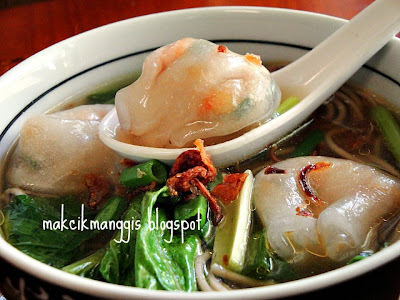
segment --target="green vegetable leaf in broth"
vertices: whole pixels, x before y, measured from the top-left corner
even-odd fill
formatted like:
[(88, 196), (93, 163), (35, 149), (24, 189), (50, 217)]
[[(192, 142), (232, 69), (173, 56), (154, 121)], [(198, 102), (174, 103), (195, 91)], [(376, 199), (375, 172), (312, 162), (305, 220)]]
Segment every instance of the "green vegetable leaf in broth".
[(295, 279), (296, 275), (288, 263), (269, 251), (266, 244), (265, 229), (252, 234), (250, 237), (247, 251), (245, 265), (242, 273), (247, 276), (261, 280), (272, 279), (278, 281), (285, 281)]
[[(127, 200), (123, 198), (118, 196), (113, 196), (115, 197), (109, 198), (107, 202), (101, 209), (94, 219), (94, 220), (99, 222), (100, 225), (102, 222), (106, 222), (110, 220), (118, 220), (122, 215), (125, 211), (128, 205), (128, 204)], [(100, 233), (96, 229), (95, 233)]]
[[(105, 280), (112, 283), (133, 286), (135, 285), (135, 251), (137, 231), (135, 229), (127, 230), (125, 227), (124, 230), (119, 230), (110, 242), (107, 250), (101, 262), (100, 271)], [(140, 222), (141, 214), (141, 203), (144, 195), (140, 195), (133, 200), (126, 211), (122, 219), (124, 223), (139, 220)]]
[(347, 264), (347, 265), (352, 264), (359, 261), (364, 259), (373, 255), (373, 251), (364, 251), (354, 257), (350, 260), (349, 261)]
[(174, 238), (172, 243), (165, 246), (167, 250), (171, 255), (172, 261), (176, 262), (179, 267), (183, 272), (185, 280), (184, 286), (184, 290), (189, 292), (197, 290), (197, 286), (195, 276), (194, 262), (197, 255), (200, 247), (201, 241), (196, 235), (190, 235), (185, 238), (185, 242), (181, 244), (181, 238), (176, 236)]
[[(47, 220), (55, 224), (55, 222), (61, 222), (61, 205), (64, 204), (64, 219), (75, 220), (81, 216), (81, 203), (70, 197), (51, 198), (31, 197), (26, 195), (22, 195), (14, 198), (11, 202), (5, 209), (5, 221), (3, 225), (4, 234), (7, 241), (12, 245), (28, 255), (45, 263), (53, 266), (59, 268), (63, 267), (78, 255), (77, 250), (80, 245), (91, 238), (99, 232), (86, 230), (82, 231), (76, 230), (43, 230), (43, 220)], [(106, 221), (112, 218), (116, 218), (115, 211), (108, 209), (107, 207), (116, 203), (116, 199), (106, 203), (103, 209), (96, 215), (94, 219)], [(94, 213), (86, 210), (85, 218), (89, 221), (93, 219)], [(119, 205), (124, 202), (118, 201)]]
[[(187, 236), (182, 244), (179, 237), (174, 237), (171, 244), (166, 242), (170, 240), (169, 231), (164, 232), (159, 229), (154, 229), (150, 228), (150, 221), (156, 222), (156, 217), (153, 209), (158, 197), (168, 189), (165, 187), (155, 192), (147, 192), (143, 199), (141, 212), (142, 214), (141, 227), (137, 235), (135, 259), (135, 278), (136, 286), (149, 289), (162, 289), (174, 291), (191, 291), (196, 290), (196, 282), (194, 272), (194, 260), (200, 244), (200, 240), (195, 236)], [(158, 208), (158, 223), (168, 220), (165, 212), (162, 208)]]
[(5, 208), (5, 222), (3, 227), (6, 238), (8, 242), (23, 252), (41, 261), (56, 267), (62, 267), (71, 260), (74, 255), (72, 251), (81, 243), (88, 238), (86, 231), (79, 235), (74, 231), (43, 230), (42, 220), (49, 220), (53, 222), (60, 220), (60, 207), (63, 203), (65, 207), (65, 218), (72, 218), (80, 214), (80, 206), (78, 212), (73, 202), (68, 199), (54, 199), (34, 198), (24, 195), (15, 197), (11, 203)]
[(107, 250), (103, 247), (94, 253), (80, 260), (73, 263), (62, 268), (63, 271), (77, 275), (83, 277), (95, 279), (100, 279), (99, 272), (99, 267), (102, 260)]
[(180, 220), (197, 221), (198, 218), (200, 218), (200, 227), (203, 228), (206, 222), (207, 217), (208, 203), (205, 197), (199, 194), (195, 199), (176, 205), (174, 211), (174, 220)]

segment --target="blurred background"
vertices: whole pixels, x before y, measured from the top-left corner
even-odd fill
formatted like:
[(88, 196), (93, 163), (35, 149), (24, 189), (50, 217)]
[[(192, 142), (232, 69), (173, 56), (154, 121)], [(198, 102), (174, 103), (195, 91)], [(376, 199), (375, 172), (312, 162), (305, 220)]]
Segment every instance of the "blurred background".
[[(373, 0), (252, 0), (181, 0), (177, 1), (135, 0), (45, 0), (38, 1), (20, 0), (0, 0), (0, 76), (8, 70), (23, 60), (45, 48), (67, 38), (91, 29), (117, 21), (158, 12), (197, 7), (242, 5), (287, 8), (325, 14), (346, 19), (350, 19), (370, 4)], [(379, 269), (351, 281), (297, 298), (318, 299), (399, 299), (400, 287), (400, 258)], [(0, 300), (4, 299), (0, 292)], [(8, 270), (0, 270), (2, 273)]]
[(39, 1), (19, 0), (0, 0), (0, 75), (23, 60), (37, 52), (55, 43), (80, 33), (103, 25), (133, 17), (159, 12), (188, 8), (211, 6), (242, 5), (276, 7), (310, 11), (334, 16), (347, 19), (351, 18), (367, 6), (373, 0), (236, 0), (232, 1), (224, 0), (105, 0), (43, 0)]

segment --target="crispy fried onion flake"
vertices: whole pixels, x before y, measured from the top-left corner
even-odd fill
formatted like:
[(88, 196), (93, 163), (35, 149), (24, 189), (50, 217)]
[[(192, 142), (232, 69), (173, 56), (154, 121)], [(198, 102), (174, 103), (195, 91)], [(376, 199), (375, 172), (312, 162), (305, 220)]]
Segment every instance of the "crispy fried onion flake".
[(89, 198), (88, 203), (89, 207), (95, 207), (101, 203), (110, 190), (111, 185), (109, 181), (105, 178), (103, 176), (92, 174), (86, 174), (84, 177), (84, 182), (87, 187), (89, 191)]
[(240, 192), (247, 177), (247, 173), (235, 173), (231, 174), (227, 174), (224, 178), (222, 183), (216, 186), (213, 190), (211, 194), (224, 204), (227, 205), (234, 201), (238, 196)]
[(194, 142), (194, 143), (197, 148), (196, 150), (188, 150), (179, 155), (176, 160), (171, 169), (169, 178), (167, 181), (167, 185), (170, 191), (171, 195), (175, 195), (189, 193), (193, 194), (194, 190), (198, 190), (208, 201), (211, 209), (214, 215), (213, 223), (217, 226), (222, 219), (222, 211), (216, 199), (211, 194), (207, 188), (206, 185), (215, 179), (216, 169), (213, 165), (211, 159), (205, 150), (203, 141), (199, 139)]

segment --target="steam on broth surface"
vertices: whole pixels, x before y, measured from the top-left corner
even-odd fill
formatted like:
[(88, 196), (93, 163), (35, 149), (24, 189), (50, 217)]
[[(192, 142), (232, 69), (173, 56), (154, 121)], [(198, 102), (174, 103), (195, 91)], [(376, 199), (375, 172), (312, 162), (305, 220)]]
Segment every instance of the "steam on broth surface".
[[(383, 100), (364, 90), (345, 85), (330, 98), (299, 128), (249, 160), (218, 170), (213, 167), (200, 141), (196, 141), (196, 147), (179, 157), (171, 169), (154, 160), (138, 165), (109, 151), (95, 135), (99, 120), (114, 106), (93, 104), (98, 99), (102, 104), (114, 98), (115, 92), (89, 96), (88, 105), (48, 115), (33, 117), (24, 125), (18, 146), (12, 154), (6, 171), (7, 179), (2, 206), (4, 214), (3, 235), (15, 247), (38, 260), (77, 275), (113, 283), (155, 289), (192, 291), (199, 290), (225, 290), (274, 284), (328, 271), (369, 255), (400, 239), (399, 172), (393, 150), (382, 136), (373, 113), (384, 104)], [(81, 215), (80, 200), (85, 204), (85, 218), (106, 225), (119, 220), (131, 225), (131, 231), (107, 227), (90, 231), (58, 230), (43, 230), (42, 220), (60, 220), (60, 206), (64, 203), (65, 217), (71, 220)], [(152, 228), (151, 223), (173, 221), (174, 228)], [(176, 58), (158, 57), (165, 49), (152, 55), (169, 66)], [(222, 234), (227, 232), (244, 242), (238, 246)], [(180, 50), (192, 44), (194, 40), (185, 40), (175, 46)], [(185, 222), (199, 225), (183, 230), (180, 226)], [(254, 187), (249, 182), (252, 172), (255, 176)], [(198, 45), (207, 48), (213, 46), (202, 42)], [(133, 120), (127, 116), (127, 126)], [(219, 213), (223, 220), (215, 220)]]

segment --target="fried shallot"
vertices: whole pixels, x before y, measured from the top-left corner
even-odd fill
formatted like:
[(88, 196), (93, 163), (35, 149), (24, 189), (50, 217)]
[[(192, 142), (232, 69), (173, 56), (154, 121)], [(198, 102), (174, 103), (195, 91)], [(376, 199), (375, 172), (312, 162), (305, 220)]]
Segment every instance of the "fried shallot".
[(178, 156), (170, 171), (170, 176), (167, 181), (167, 185), (170, 191), (171, 195), (175, 195), (187, 193), (193, 194), (194, 190), (198, 190), (208, 201), (213, 212), (214, 216), (214, 224), (217, 225), (222, 219), (222, 211), (217, 201), (207, 189), (206, 185), (215, 179), (216, 169), (213, 165), (211, 159), (205, 150), (203, 141), (199, 139), (194, 142), (197, 148), (196, 150), (192, 149), (184, 152)]

